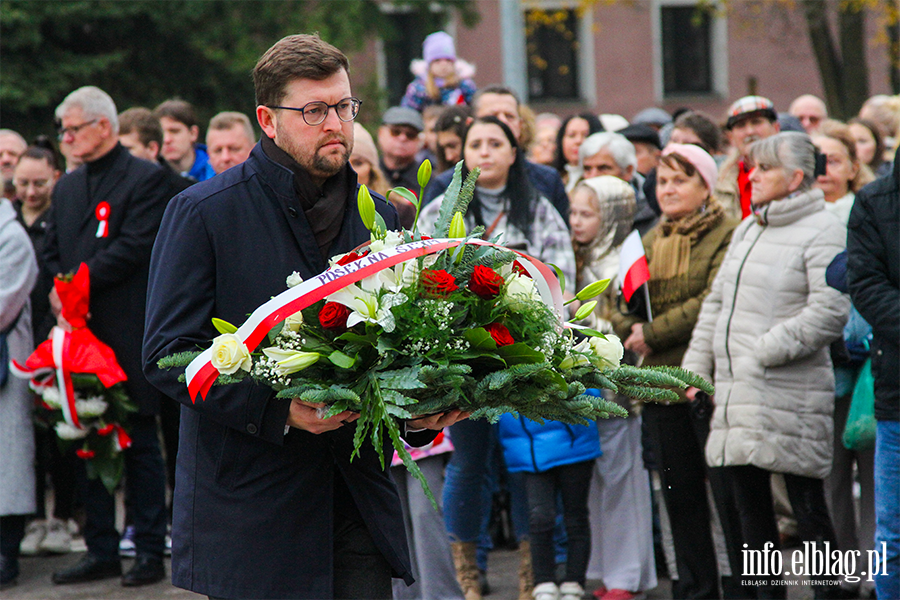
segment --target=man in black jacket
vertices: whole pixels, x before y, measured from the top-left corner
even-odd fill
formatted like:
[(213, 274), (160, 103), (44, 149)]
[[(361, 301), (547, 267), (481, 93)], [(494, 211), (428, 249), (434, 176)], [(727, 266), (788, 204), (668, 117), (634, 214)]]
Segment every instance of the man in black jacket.
[[(57, 107), (56, 116), (62, 121), (61, 140), (70, 145), (72, 154), (86, 164), (60, 179), (53, 192), (44, 250), (45, 266), (53, 274), (75, 272), (83, 261), (90, 271), (90, 328), (96, 336), (112, 348), (128, 379), (124, 387), (140, 411), (129, 418), (132, 447), (124, 451), (126, 491), (136, 535), (136, 560), (132, 569), (122, 577), (122, 585), (131, 586), (157, 582), (166, 576), (163, 561), (165, 529), (165, 474), (158, 441), (156, 421), (161, 395), (145, 379), (141, 367), (141, 349), (150, 253), (168, 197), (163, 171), (158, 166), (133, 157), (118, 142), (118, 119), (115, 105), (106, 92), (88, 85), (73, 92)], [(121, 572), (118, 553), (119, 535), (115, 528), (115, 501), (98, 478), (88, 480), (82, 468), (79, 478), (87, 518), (84, 531), (89, 552), (74, 566), (53, 574), (54, 583), (74, 583), (118, 576)], [(60, 306), (55, 290), (51, 292), (51, 304), (58, 315)]]
[[(370, 238), (357, 209), (357, 179), (348, 162), (353, 143), (353, 124), (359, 105), (351, 93), (346, 56), (314, 34), (285, 37), (266, 52), (254, 70), (258, 120), (264, 136), (247, 161), (173, 198), (166, 212), (152, 258), (144, 355), (145, 374), (162, 392), (182, 403), (173, 521), (173, 584), (203, 594), (225, 598), (391, 598), (391, 575), (413, 582), (397, 489), (369, 440), (351, 463), (356, 418), (347, 411), (325, 420), (317, 416), (317, 406), (295, 399), (276, 398), (272, 389), (251, 382), (212, 388), (205, 399), (192, 400), (177, 368), (167, 372), (156, 367), (159, 358), (208, 345), (216, 335), (211, 317), (241, 324), (254, 309), (286, 289), (286, 278), (296, 270), (306, 280), (326, 270), (328, 257), (350, 250)], [(414, 428), (439, 429), (460, 419), (459, 411), (417, 421)], [(376, 208), (390, 230), (399, 226), (396, 210), (377, 196)], [(419, 446), (434, 439), (435, 430), (407, 434), (407, 441)], [(390, 455), (391, 445), (386, 438), (384, 449)]]
[(871, 363), (875, 384), (875, 415), (877, 422), (875, 458), (875, 500), (876, 522), (875, 549), (886, 562), (887, 574), (877, 565), (878, 573), (874, 578), (878, 598), (900, 598), (900, 491), (900, 159), (894, 162), (893, 173), (866, 186), (857, 194), (848, 224), (848, 286), (854, 306), (872, 327)]

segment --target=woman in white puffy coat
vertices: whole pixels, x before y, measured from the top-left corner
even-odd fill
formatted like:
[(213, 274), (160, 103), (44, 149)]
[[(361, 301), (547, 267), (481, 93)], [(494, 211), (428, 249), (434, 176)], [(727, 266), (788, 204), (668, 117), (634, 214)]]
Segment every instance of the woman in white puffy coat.
[[(803, 540), (836, 547), (832, 525), (825, 504), (822, 479), (829, 474), (832, 458), (834, 380), (828, 344), (840, 336), (849, 311), (849, 298), (826, 285), (824, 271), (834, 257), (846, 247), (846, 229), (838, 219), (826, 211), (822, 191), (810, 188), (815, 180), (815, 149), (807, 134), (789, 132), (763, 139), (750, 146), (753, 214), (745, 219), (734, 232), (731, 244), (708, 297), (704, 302), (682, 365), (716, 383), (715, 407), (706, 448), (707, 461), (712, 467), (726, 466), (733, 483), (746, 547), (736, 550), (762, 550), (767, 542), (780, 547), (768, 477), (774, 472), (783, 474)], [(759, 597), (784, 598), (785, 588), (773, 585), (771, 577), (764, 577), (753, 583)], [(817, 599), (839, 591), (835, 586), (814, 587)]]

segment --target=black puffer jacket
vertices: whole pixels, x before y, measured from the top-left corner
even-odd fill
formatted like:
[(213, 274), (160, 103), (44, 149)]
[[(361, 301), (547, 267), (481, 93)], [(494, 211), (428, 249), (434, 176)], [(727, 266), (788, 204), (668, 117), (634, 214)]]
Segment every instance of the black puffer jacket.
[(852, 301), (859, 312), (873, 327), (872, 368), (875, 379), (875, 415), (878, 420), (900, 420), (900, 319), (900, 177), (896, 161), (892, 175), (880, 179), (866, 186), (857, 194), (848, 225), (848, 283)]

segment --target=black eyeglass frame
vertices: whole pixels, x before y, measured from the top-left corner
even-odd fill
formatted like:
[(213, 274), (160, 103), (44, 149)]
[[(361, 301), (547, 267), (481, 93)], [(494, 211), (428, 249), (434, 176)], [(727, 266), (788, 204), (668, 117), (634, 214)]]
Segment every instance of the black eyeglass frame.
[(99, 117), (80, 124), (63, 128), (62, 127), (57, 130), (58, 138), (61, 140), (67, 133), (71, 133), (73, 136), (77, 135), (80, 131), (86, 127), (97, 123), (100, 120)]
[[(330, 105), (322, 101), (309, 102), (301, 108), (282, 106), (269, 106), (270, 109), (280, 109), (300, 112), (306, 125), (315, 126), (319, 125), (327, 119), (329, 110), (334, 109), (339, 119), (343, 122), (353, 122), (358, 115), (362, 102), (361, 100), (355, 97), (348, 97), (342, 99), (336, 103)], [(324, 106), (325, 110), (320, 121), (313, 123), (310, 122), (306, 112), (313, 104), (320, 108)], [(342, 117), (338, 108), (343, 102), (350, 101), (353, 112), (352, 116), (347, 119)]]

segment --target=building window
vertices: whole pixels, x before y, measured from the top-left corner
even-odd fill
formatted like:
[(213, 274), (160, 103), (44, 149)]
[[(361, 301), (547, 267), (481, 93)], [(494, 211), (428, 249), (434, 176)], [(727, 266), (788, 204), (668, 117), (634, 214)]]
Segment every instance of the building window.
[(665, 95), (688, 94), (707, 94), (713, 91), (711, 60), (712, 52), (710, 18), (709, 13), (695, 6), (663, 6), (661, 16), (663, 55), (663, 69), (664, 91)]
[(571, 100), (579, 98), (579, 20), (574, 9), (554, 9), (552, 10), (528, 10), (525, 14), (525, 24), (529, 99), (533, 101), (556, 100)]
[(383, 65), (386, 81), (382, 83), (386, 89), (388, 106), (400, 104), (407, 86), (415, 78), (410, 69), (412, 60), (422, 58), (422, 43), (428, 34), (446, 28), (446, 15), (441, 11), (422, 10), (385, 10), (385, 15), (389, 24), (388, 28), (381, 32), (382, 37)]
[(653, 44), (654, 95), (658, 103), (676, 99), (724, 99), (730, 96), (728, 88), (728, 34), (727, 19), (719, 0), (651, 0), (651, 21)]

